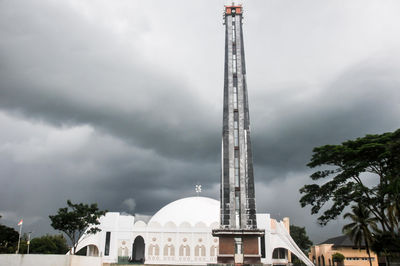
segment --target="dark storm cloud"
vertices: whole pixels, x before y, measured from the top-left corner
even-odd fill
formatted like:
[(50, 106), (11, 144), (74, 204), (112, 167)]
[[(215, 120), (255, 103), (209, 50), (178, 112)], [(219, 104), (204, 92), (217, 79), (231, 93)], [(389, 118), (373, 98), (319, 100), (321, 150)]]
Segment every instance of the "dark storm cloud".
[[(34, 14), (27, 13), (20, 17), (14, 14), (3, 14), (2, 33), (6, 40), (1, 45), (1, 74), (0, 106), (4, 109), (13, 110), (33, 119), (45, 120), (56, 125), (71, 124), (89, 124), (122, 138), (136, 145), (156, 150), (164, 155), (183, 157), (209, 157), (208, 150), (217, 143), (213, 134), (217, 124), (214, 116), (202, 111), (203, 108), (195, 97), (197, 92), (183, 81), (168, 77), (168, 70), (149, 65), (140, 55), (140, 51), (134, 51), (134, 60), (125, 54), (127, 47), (120, 47), (114, 42), (95, 25), (87, 25), (83, 19), (70, 10), (62, 11), (55, 9), (57, 14), (46, 12), (39, 22)], [(5, 23), (6, 20), (15, 21), (18, 26), (18, 30), (12, 28), (11, 23)], [(59, 16), (57, 27), (52, 26), (51, 21)], [(24, 40), (29, 42), (29, 49), (26, 49)], [(200, 123), (206, 127), (197, 127)]]
[[(88, 127), (81, 127), (62, 130), (48, 128), (49, 135), (42, 139), (35, 138), (17, 145), (6, 145), (1, 148), (0, 165), (4, 179), (2, 183), (4, 189), (0, 195), (1, 211), (5, 219), (9, 222), (17, 216), (22, 214), (27, 221), (26, 228), (35, 228), (35, 232), (47, 228), (49, 224), (48, 215), (56, 212), (59, 207), (65, 205), (66, 199), (72, 199), (76, 202), (97, 202), (101, 208), (116, 211), (126, 210), (123, 205), (129, 195), (137, 205), (134, 211), (143, 214), (152, 214), (163, 205), (184, 196), (194, 196), (194, 185), (200, 182), (213, 183), (217, 180), (218, 164), (193, 164), (161, 157), (151, 151), (128, 146), (117, 139), (99, 135)], [(2, 119), (3, 126), (14, 126), (20, 122), (10, 122), (10, 119)], [(206, 193), (205, 195), (217, 197), (217, 193)], [(205, 184), (205, 189), (210, 186)], [(18, 210), (15, 214), (12, 210)]]
[[(313, 147), (328, 144), (338, 144), (346, 140), (369, 134), (376, 134), (394, 130), (398, 127), (396, 119), (400, 114), (400, 106), (397, 99), (400, 99), (400, 92), (396, 88), (400, 87), (400, 80), (398, 76), (400, 66), (387, 64), (386, 58), (366, 60), (347, 69), (335, 79), (325, 86), (319, 89), (320, 93), (306, 98), (302, 97), (301, 90), (293, 91), (293, 95), (287, 96), (279, 102), (279, 107), (273, 104), (274, 111), (268, 115), (268, 108), (258, 107), (262, 117), (257, 120), (257, 130), (254, 135), (256, 161), (259, 166), (271, 171), (273, 176), (268, 178), (275, 178), (289, 171), (303, 171), (310, 157)], [(261, 106), (261, 102), (274, 97), (264, 93), (263, 97), (258, 96), (254, 101)]]
[[(310, 236), (316, 243), (321, 242), (331, 236), (340, 235), (345, 221), (340, 218), (323, 227), (319, 226), (316, 222), (318, 215), (303, 215), (310, 214), (310, 208), (301, 208), (299, 202), (301, 196), (298, 191), (303, 185), (313, 183), (309, 176), (312, 170), (305, 167), (311, 157), (312, 147), (328, 144), (338, 144), (346, 140), (370, 134), (379, 134), (397, 129), (399, 125), (396, 121), (400, 113), (400, 93), (396, 88), (400, 87), (399, 73), (400, 67), (398, 63), (393, 64), (392, 59), (384, 58), (372, 58), (350, 67), (323, 87), (319, 88), (318, 93), (309, 98), (294, 93), (290, 96), (284, 95), (279, 107), (275, 106), (266, 108), (262, 119), (257, 120), (254, 127), (258, 126), (253, 142), (255, 151), (257, 188), (258, 210), (270, 212), (272, 217), (279, 218), (286, 216), (291, 216), (291, 222), (297, 225), (305, 226)], [(268, 95), (253, 100), (257, 103), (275, 96)], [(271, 108), (270, 116), (266, 115)], [(256, 105), (262, 110), (262, 105)], [(280, 95), (274, 97), (279, 99)]]
[[(4, 41), (0, 43), (1, 70), (0, 75), (0, 107), (16, 116), (5, 116), (2, 125), (6, 128), (22, 129), (25, 136), (15, 139), (15, 132), (3, 132), (8, 139), (2, 149), (2, 189), (0, 210), (5, 220), (11, 224), (15, 218), (24, 215), (27, 225), (35, 228), (43, 233), (49, 224), (47, 216), (63, 205), (68, 198), (85, 202), (98, 202), (102, 208), (117, 211), (129, 195), (137, 202), (136, 212), (152, 213), (165, 204), (180, 197), (193, 194), (193, 186), (201, 180), (205, 188), (218, 181), (218, 146), (219, 140), (211, 135), (218, 134), (214, 112), (204, 112), (199, 109), (210, 110), (216, 109), (198, 101), (194, 87), (187, 84), (182, 77), (146, 59), (139, 50), (127, 52), (131, 48), (114, 41), (111, 33), (87, 21), (68, 5), (64, 9), (49, 2), (31, 2), (26, 5), (20, 0), (13, 3), (3, 3), (0, 28)], [(65, 141), (69, 132), (76, 130), (76, 136), (69, 140), (72, 145), (78, 141), (77, 149), (67, 152), (53, 148), (61, 143), (48, 141), (52, 134), (59, 135), (59, 141)], [(92, 128), (114, 136), (110, 138), (91, 132)], [(44, 126), (40, 130), (35, 124), (49, 124), (61, 129)], [(142, 29), (135, 29), (135, 38), (140, 38)], [(213, 161), (198, 165), (188, 161)], [(21, 125), (26, 117), (33, 125)], [(31, 137), (28, 133), (36, 130), (40, 132)], [(38, 10), (40, 16), (31, 10)], [(172, 158), (186, 158), (180, 161)]]
[[(223, 73), (223, 29), (220, 12), (223, 2), (205, 1), (197, 3), (189, 1), (120, 1), (116, 2), (100, 1), (23, 1), (15, 0), (0, 3), (0, 180), (0, 211), (5, 222), (12, 225), (23, 215), (28, 228), (44, 234), (50, 230), (48, 216), (64, 205), (67, 198), (79, 202), (98, 202), (103, 209), (151, 214), (166, 204), (182, 197), (194, 195), (194, 185), (202, 183), (205, 196), (218, 198), (219, 190)], [(314, 146), (335, 143), (367, 134), (395, 130), (398, 126), (400, 57), (395, 48), (400, 41), (396, 34), (400, 24), (393, 8), (371, 4), (327, 5), (308, 0), (301, 3), (253, 1), (246, 4), (245, 37), (251, 122), (257, 186), (256, 190), (258, 210), (279, 218), (289, 215), (296, 224), (305, 225), (315, 240), (324, 236), (307, 210), (299, 207), (299, 187), (309, 182), (310, 170), (305, 167)], [(326, 238), (340, 232), (340, 222), (327, 228)], [(193, 16), (193, 9), (202, 14)]]

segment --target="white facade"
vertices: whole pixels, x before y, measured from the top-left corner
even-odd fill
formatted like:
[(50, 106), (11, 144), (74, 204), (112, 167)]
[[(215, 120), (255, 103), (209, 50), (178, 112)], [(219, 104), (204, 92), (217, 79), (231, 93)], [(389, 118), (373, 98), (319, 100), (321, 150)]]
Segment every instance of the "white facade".
[[(142, 221), (135, 221), (135, 217), (114, 212), (110, 212), (101, 218), (99, 227), (102, 231), (94, 235), (84, 236), (79, 243), (77, 250), (88, 246), (87, 255), (96, 256), (101, 256), (104, 263), (114, 263), (122, 259), (134, 259), (139, 260), (142, 256), (142, 249), (144, 249), (144, 262), (148, 264), (204, 265), (217, 262), (218, 246), (218, 238), (212, 236), (211, 230), (219, 227), (219, 219), (220, 203), (216, 200), (204, 197), (189, 197), (172, 202), (161, 209), (146, 223)], [(262, 263), (269, 264), (288, 264), (288, 259), (272, 259), (273, 249), (278, 248), (284, 248), (293, 253), (308, 265), (313, 265), (309, 259), (301, 252), (288, 233), (288, 220), (279, 222), (270, 218), (269, 214), (257, 214), (257, 220), (258, 228), (265, 230), (265, 248), (261, 254), (266, 254), (262, 258)], [(109, 244), (105, 245), (109, 237)], [(143, 238), (144, 244), (140, 243)]]
[(0, 254), (0, 265), (5, 266), (55, 266), (53, 265), (62, 266), (97, 266), (102, 265), (102, 261), (100, 257), (71, 256), (50, 254)]

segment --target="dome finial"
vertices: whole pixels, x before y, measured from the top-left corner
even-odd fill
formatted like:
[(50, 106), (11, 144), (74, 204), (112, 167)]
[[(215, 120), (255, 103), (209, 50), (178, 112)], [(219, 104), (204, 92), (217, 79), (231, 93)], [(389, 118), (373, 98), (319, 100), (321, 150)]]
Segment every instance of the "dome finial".
[(199, 195), (202, 191), (202, 187), (199, 183), (198, 185), (195, 185), (195, 191), (197, 194), (198, 197)]

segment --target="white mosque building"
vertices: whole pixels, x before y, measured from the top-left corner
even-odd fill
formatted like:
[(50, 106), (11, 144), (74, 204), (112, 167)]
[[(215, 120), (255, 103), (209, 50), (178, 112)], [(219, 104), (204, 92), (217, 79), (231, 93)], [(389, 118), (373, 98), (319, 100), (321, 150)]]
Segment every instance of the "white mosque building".
[[(218, 246), (218, 238), (212, 236), (212, 229), (219, 228), (219, 221), (220, 205), (219, 201), (210, 198), (197, 196), (180, 199), (173, 202), (160, 209), (148, 222), (136, 221), (134, 216), (115, 212), (109, 212), (104, 216), (100, 218), (100, 232), (94, 235), (86, 235), (81, 238), (77, 250), (86, 248), (86, 256), (101, 256), (103, 263), (131, 262), (142, 262), (146, 264), (173, 265), (205, 265), (217, 262)], [(289, 233), (289, 218), (284, 218), (282, 222), (271, 218), (269, 214), (257, 214), (257, 220), (258, 228), (265, 230), (265, 235), (260, 238), (260, 252), (262, 264), (279, 265), (286, 265), (290, 263), (290, 253), (294, 254), (307, 265), (314, 265), (294, 242)]]

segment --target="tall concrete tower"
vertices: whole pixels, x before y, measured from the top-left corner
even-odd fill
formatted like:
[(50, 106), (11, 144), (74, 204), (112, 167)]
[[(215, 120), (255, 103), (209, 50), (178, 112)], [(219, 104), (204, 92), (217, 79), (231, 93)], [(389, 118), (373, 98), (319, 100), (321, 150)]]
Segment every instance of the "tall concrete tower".
[(250, 124), (246, 77), (242, 24), (243, 16), (243, 10), (241, 5), (225, 6), (224, 16), (225, 32), (225, 60), (223, 122), (222, 145), (222, 165), (220, 199), (221, 204), (220, 209), (220, 228), (213, 231), (213, 235), (219, 237), (219, 248), (218, 263), (236, 263), (255, 264), (260, 263), (259, 246), (259, 237), (265, 233), (257, 228), (252, 152), (250, 136)]

